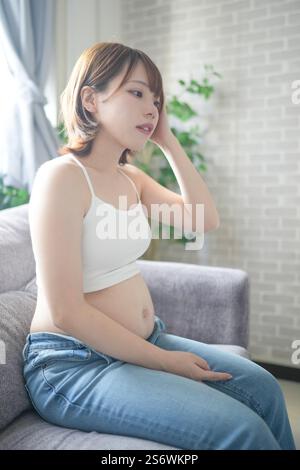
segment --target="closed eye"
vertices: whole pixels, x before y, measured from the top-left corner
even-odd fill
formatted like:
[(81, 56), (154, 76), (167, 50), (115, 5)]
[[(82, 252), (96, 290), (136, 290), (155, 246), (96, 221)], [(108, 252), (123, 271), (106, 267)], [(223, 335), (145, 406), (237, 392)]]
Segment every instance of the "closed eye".
[[(142, 95), (142, 92), (138, 90), (133, 90), (132, 93), (136, 93), (134, 92), (139, 93)], [(156, 101), (154, 102), (158, 104), (158, 108), (160, 108), (160, 101)]]

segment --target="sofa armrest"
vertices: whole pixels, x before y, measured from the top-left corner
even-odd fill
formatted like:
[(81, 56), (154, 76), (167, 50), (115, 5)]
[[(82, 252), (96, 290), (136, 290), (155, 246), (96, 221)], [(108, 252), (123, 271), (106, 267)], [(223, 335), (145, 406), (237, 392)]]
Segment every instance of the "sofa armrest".
[(168, 333), (174, 334), (207, 343), (218, 344), (233, 344), (248, 348), (249, 288), (249, 281), (248, 274), (243, 270), (232, 268), (202, 266), (184, 263), (163, 261), (137, 260), (138, 266), (151, 294), (156, 314), (165, 322)]

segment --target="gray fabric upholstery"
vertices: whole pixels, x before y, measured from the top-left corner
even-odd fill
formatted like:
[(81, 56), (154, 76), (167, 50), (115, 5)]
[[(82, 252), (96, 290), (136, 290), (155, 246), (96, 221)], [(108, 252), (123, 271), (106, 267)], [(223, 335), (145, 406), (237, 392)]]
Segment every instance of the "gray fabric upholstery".
[(22, 349), (30, 327), (31, 320), (34, 310), (36, 301), (34, 295), (28, 292), (16, 291), (11, 291), (6, 293), (0, 294), (0, 338), (4, 342), (6, 353), (6, 364), (0, 364), (0, 394), (2, 401), (0, 408), (0, 430), (14, 419), (23, 411), (31, 408), (27, 393), (24, 384), (22, 372)]
[[(44, 421), (35, 411), (29, 401), (24, 384), (22, 372), (22, 350), (34, 311), (36, 303), (37, 290), (35, 274), (35, 265), (31, 243), (28, 220), (28, 204), (0, 211), (0, 339), (6, 350), (6, 364), (0, 364), (0, 395), (2, 400), (0, 410), (0, 449), (175, 449), (157, 442), (116, 435), (83, 432), (55, 426)], [(137, 260), (139, 267), (151, 293), (156, 313), (166, 324), (168, 332), (200, 341), (214, 344), (223, 349), (248, 357), (248, 303), (249, 289), (247, 273), (237, 269), (200, 266), (182, 263)]]
[(0, 293), (12, 290), (19, 290), (28, 282), (32, 279), (35, 274), (35, 263), (31, 243), (28, 218), (28, 205), (25, 204), (17, 207), (3, 210), (0, 213)]
[(19, 417), (4, 431), (0, 435), (0, 450), (10, 449), (11, 450), (29, 450), (33, 448), (43, 450), (107, 450), (134, 450), (138, 449), (145, 450), (178, 449), (175, 447), (167, 446), (158, 442), (125, 436), (92, 432), (89, 433), (57, 426), (48, 423), (42, 419), (33, 411), (27, 411)]
[(228, 268), (201, 266), (193, 264), (159, 261), (138, 260), (137, 262), (144, 278), (149, 288), (157, 315), (167, 321), (168, 331), (186, 337), (207, 343), (234, 344), (247, 348), (248, 344), (249, 283), (247, 273), (241, 270)]

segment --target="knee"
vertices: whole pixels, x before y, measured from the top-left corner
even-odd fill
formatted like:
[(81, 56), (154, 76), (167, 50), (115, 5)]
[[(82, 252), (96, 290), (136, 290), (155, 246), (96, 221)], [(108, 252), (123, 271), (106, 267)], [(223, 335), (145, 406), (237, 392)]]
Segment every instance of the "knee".
[(284, 401), (284, 395), (279, 383), (277, 379), (268, 371), (260, 366), (258, 364), (252, 377), (253, 382), (256, 390), (255, 397), (258, 402), (260, 402), (265, 411), (271, 408), (275, 409), (275, 406), (281, 408)]
[(247, 415), (246, 419), (240, 423), (239, 430), (239, 441), (242, 449), (261, 450), (272, 450), (279, 449), (279, 446), (269, 428), (265, 422), (260, 416), (255, 413), (252, 413)]
[[(269, 428), (263, 419), (256, 413), (252, 410), (238, 402), (233, 401), (231, 404), (231, 410), (219, 420), (219, 426), (209, 430), (209, 436), (207, 440), (209, 444), (209, 449), (248, 450), (266, 450), (279, 449), (278, 444)], [(194, 447), (199, 449), (200, 447)]]
[(256, 379), (254, 380), (259, 380), (262, 387), (264, 389), (266, 393), (270, 394), (275, 397), (276, 396), (282, 396), (282, 390), (278, 381), (271, 373), (262, 367), (258, 366), (259, 368), (257, 372), (257, 377), (253, 377)]

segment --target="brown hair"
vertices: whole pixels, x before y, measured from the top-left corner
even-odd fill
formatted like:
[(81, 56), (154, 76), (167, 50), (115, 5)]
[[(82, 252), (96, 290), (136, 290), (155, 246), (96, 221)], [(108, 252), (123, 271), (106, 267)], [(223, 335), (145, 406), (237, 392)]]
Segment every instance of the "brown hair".
[[(145, 53), (137, 49), (132, 48), (119, 43), (111, 42), (100, 42), (84, 50), (76, 62), (66, 87), (60, 96), (61, 112), (63, 122), (68, 138), (68, 142), (57, 150), (60, 156), (71, 152), (77, 156), (85, 156), (91, 153), (93, 142), (99, 130), (100, 125), (93, 120), (93, 115), (83, 106), (81, 98), (81, 89), (85, 86), (90, 86), (97, 91), (102, 92), (106, 90), (111, 79), (118, 75), (127, 62), (128, 64), (127, 71), (118, 89), (121, 87), (139, 60), (142, 62), (145, 67), (149, 83), (150, 89), (160, 100), (160, 111), (164, 105), (164, 97), (162, 79), (159, 69)], [(127, 156), (133, 156), (134, 152), (129, 149), (125, 149), (120, 157), (119, 164), (123, 165), (128, 163)]]

